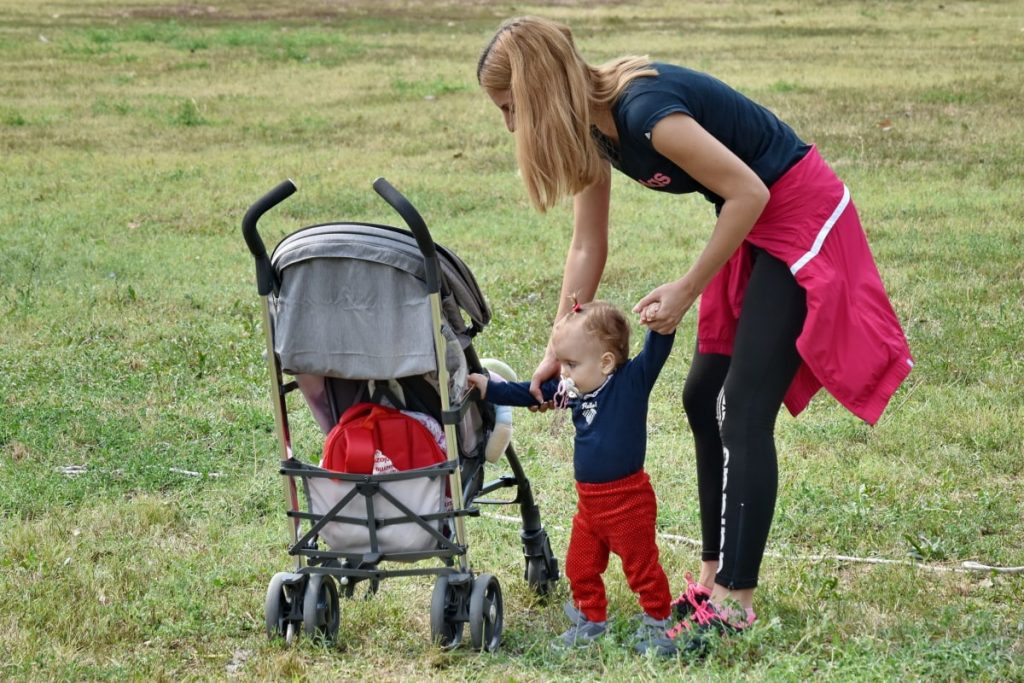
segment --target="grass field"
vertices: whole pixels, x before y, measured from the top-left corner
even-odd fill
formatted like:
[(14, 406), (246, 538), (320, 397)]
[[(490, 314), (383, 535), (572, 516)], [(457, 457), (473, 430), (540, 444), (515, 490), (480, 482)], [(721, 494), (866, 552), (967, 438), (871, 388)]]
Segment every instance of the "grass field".
[[(745, 1), (540, 3), (364, 0), (156, 2), (0, 0), (0, 376), (7, 388), (0, 402), (0, 678), (12, 680), (658, 680), (1024, 680), (1024, 574), (963, 569), (965, 560), (1002, 568), (1024, 566), (1024, 238), (1024, 2)], [(429, 643), (430, 579), (394, 580), (373, 599), (344, 602), (337, 645), (269, 643), (263, 630), (263, 600), (270, 576), (289, 567), (258, 299), (239, 224), (247, 205), (284, 178), (293, 177), (300, 191), (260, 223), (271, 244), (302, 225), (337, 220), (399, 222), (369, 186), (383, 175), (413, 200), (437, 238), (471, 265), (496, 314), (476, 347), (529, 375), (542, 350), (571, 227), (567, 205), (540, 216), (531, 210), (515, 170), (512, 140), (473, 77), (478, 52), (502, 18), (525, 12), (571, 23), (583, 53), (593, 62), (632, 52), (708, 70), (776, 111), (821, 150), (852, 190), (886, 285), (910, 340), (917, 364), (878, 425), (870, 429), (822, 393), (799, 419), (779, 417), (780, 497), (758, 597), (759, 625), (746, 637), (721, 645), (704, 664), (636, 658), (623, 644), (637, 606), (615, 566), (608, 572), (614, 635), (598, 648), (562, 655), (550, 651), (568, 586), (542, 604), (524, 586), (517, 525), (492, 513), (467, 524), (474, 567), (497, 575), (505, 591), (505, 639), (499, 653), (440, 652)], [(600, 295), (628, 307), (653, 287), (678, 276), (704, 244), (714, 213), (700, 197), (661, 197), (617, 177), (613, 194), (612, 254)], [(676, 591), (697, 565), (699, 536), (692, 445), (678, 399), (692, 349), (695, 316), (689, 315), (653, 397), (648, 467), (659, 495), (663, 561)], [(573, 504), (570, 423), (517, 412), (516, 440), (559, 555), (564, 553)], [(298, 456), (314, 460), (323, 438), (296, 402), (292, 427)]]

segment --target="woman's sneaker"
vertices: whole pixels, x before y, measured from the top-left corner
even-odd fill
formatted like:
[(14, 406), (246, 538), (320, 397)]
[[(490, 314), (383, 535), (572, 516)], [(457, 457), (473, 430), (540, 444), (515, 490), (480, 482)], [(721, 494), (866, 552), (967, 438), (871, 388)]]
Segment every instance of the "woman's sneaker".
[(727, 616), (722, 613), (708, 600), (703, 600), (689, 617), (680, 621), (668, 631), (668, 635), (674, 642), (678, 651), (692, 657), (703, 658), (707, 653), (708, 647), (715, 638), (742, 633), (754, 623), (756, 616), (752, 609), (747, 609), (745, 616), (737, 617), (731, 614)]
[(691, 573), (689, 571), (684, 575), (687, 582), (687, 588), (671, 604), (673, 612), (677, 620), (682, 621), (686, 619), (696, 611), (699, 606), (707, 602), (711, 595), (711, 590), (703, 585), (694, 581)]
[(572, 623), (571, 627), (563, 633), (551, 644), (554, 649), (564, 649), (588, 646), (593, 643), (607, 632), (607, 621), (596, 622), (590, 621), (569, 601), (565, 603), (564, 608), (565, 613)]

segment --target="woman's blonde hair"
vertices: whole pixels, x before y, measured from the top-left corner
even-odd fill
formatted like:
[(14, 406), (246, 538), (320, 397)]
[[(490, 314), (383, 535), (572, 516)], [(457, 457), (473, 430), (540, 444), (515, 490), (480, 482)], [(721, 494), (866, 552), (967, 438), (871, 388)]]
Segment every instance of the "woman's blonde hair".
[(477, 68), (478, 83), (488, 91), (509, 91), (515, 116), (515, 135), (518, 165), (532, 203), (541, 213), (551, 208), (559, 198), (579, 192), (607, 173), (607, 167), (591, 135), (592, 113), (597, 108), (610, 107), (631, 79), (657, 74), (647, 57), (623, 57), (596, 67), (588, 65), (577, 51), (569, 28), (556, 22), (536, 17), (521, 17), (504, 21), (480, 56)]

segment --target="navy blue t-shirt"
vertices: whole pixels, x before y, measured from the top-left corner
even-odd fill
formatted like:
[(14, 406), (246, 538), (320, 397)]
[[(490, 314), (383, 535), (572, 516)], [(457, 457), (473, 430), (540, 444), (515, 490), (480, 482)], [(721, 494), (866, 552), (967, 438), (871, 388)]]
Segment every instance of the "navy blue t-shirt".
[[(569, 401), (575, 427), (574, 462), (575, 480), (586, 483), (604, 483), (621, 479), (637, 472), (643, 467), (646, 453), (647, 433), (647, 416), (650, 392), (671, 350), (675, 332), (665, 336), (649, 330), (642, 352), (616, 369), (600, 388)], [(538, 403), (529, 392), (529, 382), (491, 382), (487, 386), (487, 400), (499, 405), (532, 406)], [(558, 380), (550, 380), (540, 385), (545, 400), (551, 400), (558, 387)]]
[(613, 106), (612, 111), (619, 137), (618, 146), (593, 127), (595, 140), (614, 167), (650, 188), (671, 193), (700, 192), (720, 210), (724, 200), (696, 182), (681, 169), (654, 149), (650, 137), (654, 125), (669, 114), (679, 113), (688, 115), (749, 166), (768, 188), (811, 149), (794, 131), (771, 112), (720, 81), (704, 73), (668, 64), (654, 63), (658, 76), (637, 78), (630, 82)]

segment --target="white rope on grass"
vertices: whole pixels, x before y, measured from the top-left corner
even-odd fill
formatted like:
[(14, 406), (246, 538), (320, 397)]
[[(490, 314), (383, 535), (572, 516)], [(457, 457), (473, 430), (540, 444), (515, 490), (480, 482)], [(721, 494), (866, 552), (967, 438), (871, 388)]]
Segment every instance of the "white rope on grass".
[[(902, 560), (883, 558), (860, 557), (840, 554), (787, 554), (768, 551), (764, 555), (790, 561), (805, 561), (818, 562), (831, 560), (840, 562), (851, 563), (910, 566), (918, 569), (943, 573), (959, 573), (982, 572), (1009, 574), (1024, 574), (1024, 566), (1012, 567), (993, 566), (969, 560), (961, 562), (959, 566), (947, 566), (923, 563), (910, 560)], [(676, 534), (658, 533), (659, 538), (674, 543), (699, 547), (703, 544), (698, 540)], [(496, 514), (485, 514), (489, 518), (521, 524), (521, 519), (516, 517)], [(563, 527), (554, 526), (550, 528), (560, 531), (566, 531)]]
[[(69, 465), (55, 468), (55, 470), (68, 477), (77, 477), (85, 474), (96, 473), (103, 473), (112, 474), (119, 477), (125, 474), (124, 469), (94, 468), (90, 468), (84, 465)], [(193, 471), (175, 467), (167, 467), (167, 471), (189, 477), (206, 477), (215, 478), (223, 476), (222, 473), (214, 471), (206, 472)], [(143, 466), (144, 469), (156, 469), (163, 470), (163, 467), (150, 465), (151, 466)]]

